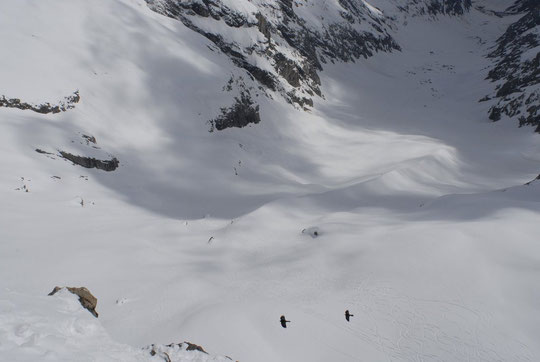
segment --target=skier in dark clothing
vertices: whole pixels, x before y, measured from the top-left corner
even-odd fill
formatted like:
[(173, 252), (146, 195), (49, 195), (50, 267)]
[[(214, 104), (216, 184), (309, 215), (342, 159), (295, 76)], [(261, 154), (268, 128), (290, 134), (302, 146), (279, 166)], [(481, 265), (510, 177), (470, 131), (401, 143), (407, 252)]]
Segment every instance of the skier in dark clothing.
[(280, 322), (283, 328), (287, 328), (287, 327), (286, 323), (291, 322), (286, 320), (284, 315), (283, 314), (280, 318)]
[(348, 322), (350, 321), (350, 317), (355, 316), (352, 314), (350, 314), (349, 310), (346, 310), (345, 313), (345, 317)]

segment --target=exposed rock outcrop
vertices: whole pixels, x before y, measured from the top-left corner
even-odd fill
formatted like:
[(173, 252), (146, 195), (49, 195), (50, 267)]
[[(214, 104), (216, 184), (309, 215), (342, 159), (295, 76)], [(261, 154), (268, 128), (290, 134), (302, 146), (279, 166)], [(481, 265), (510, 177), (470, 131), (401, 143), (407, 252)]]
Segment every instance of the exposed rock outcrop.
[(98, 314), (96, 310), (97, 304), (97, 298), (93, 296), (87, 288), (83, 287), (60, 287), (56, 286), (48, 295), (51, 296), (55, 294), (59, 291), (65, 288), (70, 292), (78, 296), (79, 297), (79, 301), (84, 308), (88, 310), (91, 314), (97, 318)]
[(514, 4), (507, 9), (506, 12), (508, 13), (517, 14), (522, 13), (528, 11), (532, 9), (536, 6), (538, 5), (538, 0), (515, 0)]
[(401, 11), (406, 12), (412, 15), (428, 15), (435, 16), (439, 14), (450, 15), (462, 15), (470, 10), (472, 4), (472, 0), (411, 0), (403, 2), (402, 1), (398, 7)]
[[(79, 143), (92, 149), (91, 152), (100, 152), (106, 157), (110, 157), (112, 158), (103, 160), (92, 157), (77, 155), (66, 151), (58, 150), (54, 153), (38, 148), (34, 150), (38, 153), (46, 156), (49, 158), (54, 159), (57, 157), (68, 160), (77, 165), (87, 168), (95, 168), (109, 172), (116, 170), (119, 166), (119, 160), (115, 157), (113, 157), (109, 154), (101, 151), (101, 148), (97, 146), (97, 141), (94, 136), (80, 133), (81, 140), (79, 140)], [(75, 139), (70, 142), (75, 143)]]
[(38, 148), (39, 149), (35, 149), (36, 152), (41, 154), (50, 155), (54, 155), (53, 153), (42, 150)]
[(254, 104), (249, 94), (250, 93), (242, 92), (240, 96), (235, 98), (235, 103), (229, 108), (222, 108), (221, 110), (222, 114), (213, 120), (209, 121), (211, 127), (210, 131), (217, 130), (222, 130), (234, 127), (241, 128), (251, 124), (255, 124), (260, 123), (259, 106)]
[(74, 108), (76, 103), (80, 101), (79, 91), (75, 91), (71, 96), (66, 97), (61, 101), (57, 104), (51, 104), (47, 102), (40, 104), (33, 104), (24, 102), (17, 98), (6, 98), (4, 95), (0, 96), (0, 107), (15, 108), (23, 110), (31, 110), (38, 113), (44, 114), (53, 113), (53, 114), (67, 111)]
[(183, 342), (187, 345), (186, 350), (189, 351), (199, 351), (203, 353), (208, 354), (201, 346), (188, 342)]
[(518, 1), (506, 11), (510, 14), (523, 13), (523, 17), (508, 27), (506, 31), (497, 41), (497, 46), (488, 56), (495, 64), (488, 74), (488, 79), (497, 83), (496, 92), (493, 96), (498, 102), (489, 109), (489, 118), (494, 121), (500, 120), (503, 115), (510, 117), (518, 117), (520, 126), (529, 125), (535, 127), (536, 132), (540, 132), (540, 33), (534, 30), (540, 27), (540, 1)]
[(81, 137), (85, 140), (87, 145), (89, 145), (91, 143), (95, 145), (97, 144), (97, 141), (95, 137), (94, 136), (82, 134)]
[[(201, 346), (188, 342), (184, 342), (182, 343), (174, 343), (166, 345), (157, 345), (153, 344), (142, 349), (148, 352), (150, 356), (154, 357), (155, 356), (160, 358), (166, 362), (180, 362), (180, 360), (174, 357), (181, 351), (190, 351), (196, 353), (202, 353), (208, 356), (208, 353)], [(231, 357), (213, 357), (217, 361), (232, 361)], [(197, 358), (195, 354), (193, 359)]]
[(100, 169), (106, 171), (113, 171), (117, 169), (119, 165), (119, 160), (115, 157), (109, 160), (101, 160), (94, 158), (75, 155), (64, 151), (59, 151), (60, 155), (64, 158), (72, 162), (77, 165), (87, 168), (95, 168)]

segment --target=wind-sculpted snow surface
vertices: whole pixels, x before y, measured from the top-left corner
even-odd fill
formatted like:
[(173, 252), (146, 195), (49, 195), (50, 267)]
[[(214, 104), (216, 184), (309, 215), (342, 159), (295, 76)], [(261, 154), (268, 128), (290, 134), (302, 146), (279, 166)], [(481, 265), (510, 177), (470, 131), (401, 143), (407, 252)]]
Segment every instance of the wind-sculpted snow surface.
[[(495, 64), (485, 56), (496, 49), (497, 41), (522, 15), (502, 15), (514, 1), (478, 1), (464, 14), (419, 15), (398, 10), (395, 0), (295, 2), (200, 1), (205, 7), (182, 8), (179, 13), (196, 26), (152, 11), (145, 0), (0, 0), (0, 41), (7, 50), (0, 60), (0, 92), (30, 104), (54, 103), (78, 89), (82, 99), (68, 112), (45, 114), (0, 106), (0, 360), (75, 360), (88, 354), (88, 360), (166, 360), (176, 354), (196, 360), (212, 357), (187, 349), (186, 340), (203, 346), (212, 356), (231, 356), (234, 360), (263, 362), (334, 361), (540, 361), (540, 290), (535, 287), (540, 277), (540, 179), (540, 135), (504, 117), (494, 124), (487, 115), (498, 99), (477, 102), (497, 86), (485, 78)], [(258, 54), (268, 34), (285, 58), (279, 71), (296, 84), (291, 70), (312, 58), (281, 36), (288, 30), (308, 28), (321, 34), (335, 23), (384, 38), (386, 32), (401, 49), (343, 61), (317, 46), (319, 90), (325, 97), (317, 97), (311, 78), (299, 78), (297, 89), (274, 67), (273, 58)], [(45, 296), (55, 286), (85, 286), (99, 299), (97, 320), (72, 295)], [(58, 155), (61, 151), (86, 159), (122, 161), (113, 172), (81, 167)], [(293, 106), (287, 100), (294, 87), (297, 98), (312, 97), (314, 105)], [(283, 314), (289, 322), (285, 330), (279, 322)], [(256, 79), (273, 81), (275, 90)], [(382, 32), (372, 32), (379, 18)], [(347, 323), (344, 310), (354, 315)], [(340, 15), (352, 14), (353, 23)]]

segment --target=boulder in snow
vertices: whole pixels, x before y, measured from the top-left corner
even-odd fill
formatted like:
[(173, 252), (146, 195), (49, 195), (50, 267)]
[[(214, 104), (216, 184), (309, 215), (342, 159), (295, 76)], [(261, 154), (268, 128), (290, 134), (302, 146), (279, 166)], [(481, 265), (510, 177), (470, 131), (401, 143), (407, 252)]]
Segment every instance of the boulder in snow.
[(320, 231), (318, 227), (308, 227), (310, 228), (303, 229), (302, 232), (303, 234), (307, 234), (311, 236), (313, 238), (315, 238), (321, 235)]
[(83, 287), (60, 287), (56, 286), (48, 295), (51, 296), (55, 294), (59, 291), (65, 288), (70, 292), (78, 296), (79, 297), (79, 301), (83, 307), (89, 311), (93, 315), (97, 318), (98, 314), (96, 310), (97, 302), (97, 298), (91, 294), (91, 293), (87, 288)]

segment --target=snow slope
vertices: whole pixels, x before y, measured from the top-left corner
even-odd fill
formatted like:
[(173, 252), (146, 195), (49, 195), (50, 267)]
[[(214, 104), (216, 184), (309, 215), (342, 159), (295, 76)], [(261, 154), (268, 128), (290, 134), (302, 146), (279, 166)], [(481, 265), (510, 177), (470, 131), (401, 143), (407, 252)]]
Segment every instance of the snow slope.
[[(308, 112), (294, 109), (276, 91), (258, 95), (262, 122), (245, 128), (210, 132), (208, 122), (237, 95), (223, 90), (230, 79), (244, 79), (247, 88), (258, 86), (205, 38), (176, 21), (152, 12), (142, 0), (23, 0), (0, 3), (0, 36), (6, 55), (0, 58), (0, 95), (33, 103), (56, 102), (78, 90), (82, 100), (68, 112), (47, 115), (0, 107), (0, 351), (0, 360), (133, 360), (148, 358), (142, 347), (187, 340), (204, 346), (208, 352), (242, 361), (534, 361), (540, 358), (539, 268), (540, 180), (524, 185), (539, 174), (540, 136), (506, 121), (491, 124), (486, 116), (489, 105), (477, 102), (492, 86), (484, 81), (491, 63), (484, 57), (511, 20), (475, 10), (463, 17), (401, 18), (400, 31), (392, 34), (403, 51), (348, 63), (325, 64), (321, 77), (323, 98)], [(55, 285), (86, 286), (98, 299), (99, 320), (77, 306), (72, 296), (45, 297)], [(57, 155), (57, 149), (98, 158), (117, 157), (121, 166), (113, 172), (77, 167)], [(314, 239), (301, 230), (316, 226), (321, 234)], [(292, 322), (286, 330), (277, 323), (283, 313)], [(354, 314), (349, 324), (343, 318), (345, 308)], [(98, 144), (87, 143), (82, 135), (94, 135)], [(193, 358), (182, 350), (178, 360)], [(54, 155), (36, 153), (36, 147)]]
[(163, 355), (177, 361), (197, 361), (201, 362), (212, 361), (231, 361), (226, 357), (213, 357), (199, 351), (188, 351), (185, 347), (179, 346), (164, 348), (154, 348), (154, 356), (150, 354), (151, 347), (143, 349), (135, 348), (112, 341), (110, 337), (99, 322), (87, 311), (82, 308), (76, 296), (64, 289), (52, 297), (32, 297), (12, 292), (6, 293), (0, 301), (0, 333), (4, 337), (0, 349), (2, 360), (9, 361), (30, 360), (61, 361), (163, 361)]

